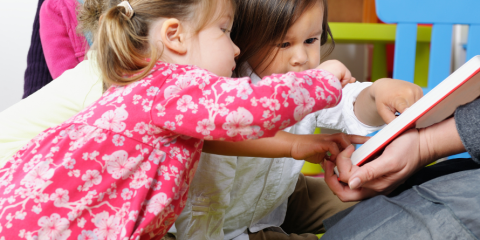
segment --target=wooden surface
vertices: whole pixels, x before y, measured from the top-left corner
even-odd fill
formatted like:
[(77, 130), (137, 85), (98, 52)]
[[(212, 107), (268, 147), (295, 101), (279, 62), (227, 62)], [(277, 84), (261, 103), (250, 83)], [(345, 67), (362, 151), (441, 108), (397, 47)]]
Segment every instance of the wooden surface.
[(329, 9), (328, 18), (328, 22), (357, 22), (359, 23), (363, 21), (363, 4), (365, 0), (328, 0), (328, 11)]

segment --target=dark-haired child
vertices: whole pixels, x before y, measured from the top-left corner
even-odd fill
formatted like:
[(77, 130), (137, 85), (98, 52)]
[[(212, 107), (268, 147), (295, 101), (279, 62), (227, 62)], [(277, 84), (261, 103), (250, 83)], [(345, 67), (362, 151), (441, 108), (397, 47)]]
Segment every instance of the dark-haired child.
[[(353, 204), (341, 202), (328, 188), (323, 179), (303, 176), (300, 172), (303, 163), (289, 158), (263, 158), (235, 157), (203, 154), (190, 189), (187, 204), (176, 223), (178, 239), (316, 239), (315, 234), (324, 232), (322, 220)], [(273, 73), (297, 72), (316, 67), (321, 61), (321, 50), (331, 34), (327, 20), (328, 9), (326, 0), (237, 0), (236, 17), (232, 33), (232, 40), (240, 47), (241, 52), (237, 58), (236, 76), (250, 76), (254, 84), (263, 77)], [(338, 106), (308, 114), (303, 120), (285, 131), (296, 134), (312, 134), (317, 127), (338, 129), (350, 134), (364, 135), (379, 129), (394, 118), (395, 111), (401, 112), (423, 95), (419, 86), (399, 80), (381, 79), (372, 84), (356, 82), (346, 85), (343, 89), (343, 98)]]

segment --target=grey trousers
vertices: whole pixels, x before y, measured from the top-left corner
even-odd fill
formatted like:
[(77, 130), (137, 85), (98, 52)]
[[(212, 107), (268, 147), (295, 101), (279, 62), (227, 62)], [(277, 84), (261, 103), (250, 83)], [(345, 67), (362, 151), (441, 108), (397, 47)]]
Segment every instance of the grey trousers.
[(457, 172), (436, 178), (407, 190), (394, 197), (379, 196), (360, 202), (355, 206), (340, 213), (324, 221), (327, 231), (321, 240), (360, 239), (386, 239), (390, 240), (419, 239), (423, 240), (434, 239), (480, 239), (480, 169)]

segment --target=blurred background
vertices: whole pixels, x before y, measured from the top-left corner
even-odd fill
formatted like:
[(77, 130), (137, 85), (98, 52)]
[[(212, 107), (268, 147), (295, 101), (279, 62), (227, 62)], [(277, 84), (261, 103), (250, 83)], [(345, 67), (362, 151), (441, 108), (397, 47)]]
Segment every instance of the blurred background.
[(7, 1), (3, 0), (0, 9), (0, 28), (2, 33), (0, 39), (0, 112), (17, 102), (21, 99), (23, 92), (23, 82), (26, 65), (27, 54), (30, 43), (33, 23), (38, 1), (36, 0), (23, 0)]
[[(0, 27), (2, 34), (0, 41), (0, 112), (21, 100), (23, 92), (23, 85), (26, 62), (32, 31), (32, 27), (37, 6), (39, 0), (24, 0), (6, 1), (4, 0), (0, 9)], [(372, 51), (372, 44), (357, 44), (342, 43), (336, 45), (335, 51), (326, 59), (337, 59), (343, 62), (351, 71), (354, 76), (360, 81), (371, 81), (370, 62)], [(375, 14), (370, 14), (374, 19), (366, 19), (366, 12), (365, 8), (367, 1), (374, 2), (374, 0), (329, 0), (330, 11), (329, 16), (330, 22), (378, 22)], [(464, 26), (456, 26), (453, 38), (453, 60), (452, 69), (455, 69), (465, 61), (465, 52), (462, 45), (466, 42), (466, 34), (468, 29)]]

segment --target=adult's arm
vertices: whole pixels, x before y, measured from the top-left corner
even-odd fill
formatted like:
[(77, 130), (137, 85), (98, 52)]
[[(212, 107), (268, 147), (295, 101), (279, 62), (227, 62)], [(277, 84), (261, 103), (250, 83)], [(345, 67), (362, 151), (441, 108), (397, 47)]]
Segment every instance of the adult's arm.
[(93, 58), (82, 62), (73, 69), (67, 71), (58, 78), (27, 98), (22, 100), (4, 111), (0, 112), (0, 167), (2, 167), (11, 156), (17, 152), (20, 148), (37, 135), (48, 128), (53, 127), (67, 120), (101, 97), (103, 88), (102, 80)]
[(385, 194), (390, 192), (415, 172), (426, 165), (439, 158), (462, 152), (466, 150), (470, 153), (473, 161), (480, 163), (480, 124), (480, 100), (478, 99), (468, 104), (460, 107), (455, 111), (455, 117), (421, 130), (410, 130), (391, 143), (380, 157), (362, 167), (358, 167), (351, 164), (350, 159), (352, 148), (347, 149), (338, 156), (337, 161), (337, 165), (340, 171), (340, 180), (344, 182), (348, 182), (349, 186), (339, 183), (334, 175), (330, 171), (333, 167), (333, 163), (326, 163), (326, 181), (335, 193), (344, 201), (359, 200), (379, 194)]
[(480, 163), (480, 98), (470, 103), (460, 107), (456, 110), (455, 114), (455, 118), (456, 128), (458, 131), (461, 140), (465, 148), (472, 157), (475, 162)]

